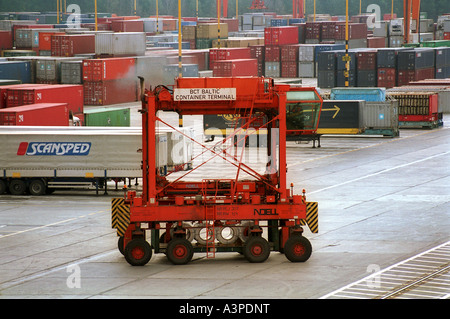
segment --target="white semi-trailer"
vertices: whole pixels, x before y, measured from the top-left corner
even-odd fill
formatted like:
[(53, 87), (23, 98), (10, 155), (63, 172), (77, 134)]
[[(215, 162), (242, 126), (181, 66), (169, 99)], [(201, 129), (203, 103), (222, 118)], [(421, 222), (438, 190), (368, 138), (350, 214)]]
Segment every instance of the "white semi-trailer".
[[(142, 158), (142, 136), (140, 128), (63, 127), (12, 127), (2, 126), (0, 130), (0, 194), (9, 193), (15, 195), (29, 194), (34, 195), (50, 194), (55, 189), (83, 188), (89, 186), (95, 186), (98, 194), (99, 188), (103, 188), (107, 193), (107, 180), (123, 181), (140, 178), (142, 174), (141, 162)], [(182, 162), (191, 155), (192, 148), (184, 136), (162, 129), (157, 135), (157, 147), (155, 154), (161, 174), (166, 174), (168, 167), (168, 158), (172, 156), (172, 151), (175, 146), (178, 154), (182, 154)], [(168, 140), (173, 141), (176, 143), (168, 143)]]

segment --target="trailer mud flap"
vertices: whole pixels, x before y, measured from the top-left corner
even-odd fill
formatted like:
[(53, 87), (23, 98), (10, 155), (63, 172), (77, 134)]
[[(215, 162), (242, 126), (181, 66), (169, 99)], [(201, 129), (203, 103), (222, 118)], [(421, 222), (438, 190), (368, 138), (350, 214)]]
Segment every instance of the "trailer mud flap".
[(307, 225), (312, 233), (318, 233), (318, 202), (308, 202), (306, 203), (307, 209), (306, 216), (306, 220), (301, 220), (301, 222), (302, 226)]
[(123, 237), (130, 223), (130, 206), (125, 204), (124, 198), (112, 198), (112, 228), (117, 229), (117, 236)]

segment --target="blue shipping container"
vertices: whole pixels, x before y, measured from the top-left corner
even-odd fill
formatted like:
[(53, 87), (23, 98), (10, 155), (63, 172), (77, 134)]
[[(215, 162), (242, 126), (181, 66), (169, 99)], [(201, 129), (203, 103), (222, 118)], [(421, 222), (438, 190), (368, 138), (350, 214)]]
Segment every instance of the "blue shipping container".
[(287, 26), (288, 24), (288, 20), (286, 19), (271, 19), (271, 26), (274, 27), (283, 26)]
[(331, 91), (331, 97), (330, 95), (331, 100), (362, 100), (372, 102), (384, 102), (386, 99), (386, 88), (332, 88)]
[(289, 19), (289, 25), (296, 23), (305, 23), (306, 21), (306, 19), (302, 18), (293, 18)]
[(6, 62), (2, 61), (0, 63), (0, 79), (15, 80), (19, 80), (23, 83), (32, 83), (31, 78), (31, 62), (11, 61)]
[(315, 61), (318, 61), (320, 51), (321, 52), (326, 51), (345, 50), (345, 44), (318, 44), (316, 45), (315, 46)]

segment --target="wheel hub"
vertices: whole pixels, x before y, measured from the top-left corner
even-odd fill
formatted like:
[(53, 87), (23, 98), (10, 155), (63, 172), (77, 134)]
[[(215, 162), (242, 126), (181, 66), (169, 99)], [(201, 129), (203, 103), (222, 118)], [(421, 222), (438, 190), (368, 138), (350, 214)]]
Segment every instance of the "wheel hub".
[(141, 247), (134, 247), (131, 253), (133, 258), (137, 260), (139, 260), (143, 258), (145, 254), (144, 249)]
[(173, 253), (176, 258), (180, 258), (180, 259), (185, 257), (187, 253), (187, 252), (186, 248), (182, 245), (178, 245), (174, 248)]

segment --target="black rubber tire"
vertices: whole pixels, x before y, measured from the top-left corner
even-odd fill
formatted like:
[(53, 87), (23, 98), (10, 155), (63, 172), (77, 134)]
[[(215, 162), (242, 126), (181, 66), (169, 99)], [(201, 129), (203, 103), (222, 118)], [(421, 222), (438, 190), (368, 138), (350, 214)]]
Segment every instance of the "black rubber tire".
[(4, 194), (5, 193), (7, 189), (6, 182), (2, 180), (0, 180), (0, 195)]
[(124, 255), (125, 251), (124, 246), (124, 237), (122, 236), (120, 236), (118, 240), (118, 249), (121, 254)]
[(310, 257), (312, 253), (312, 246), (310, 242), (306, 237), (299, 235), (292, 235), (286, 242), (284, 247), (284, 251), (286, 258), (292, 262), (303, 262), (307, 261)]
[(20, 179), (14, 179), (10, 182), (9, 187), (10, 193), (13, 195), (22, 195), (25, 193), (26, 189), (26, 182)]
[(248, 261), (252, 263), (261, 263), (267, 260), (270, 254), (270, 246), (267, 240), (259, 236), (250, 236), (244, 245), (243, 250), (243, 254)]
[(36, 196), (40, 196), (46, 194), (46, 191), (47, 189), (43, 181), (37, 179), (31, 181), (28, 188), (30, 195)]
[(142, 266), (148, 263), (152, 256), (152, 249), (149, 243), (145, 240), (141, 238), (137, 238), (131, 240), (126, 246), (124, 251), (124, 255), (126, 260), (130, 265), (135, 266)]
[(176, 265), (180, 265), (187, 264), (192, 259), (194, 251), (191, 243), (187, 239), (183, 238), (173, 238), (167, 245), (166, 255), (169, 261)]

